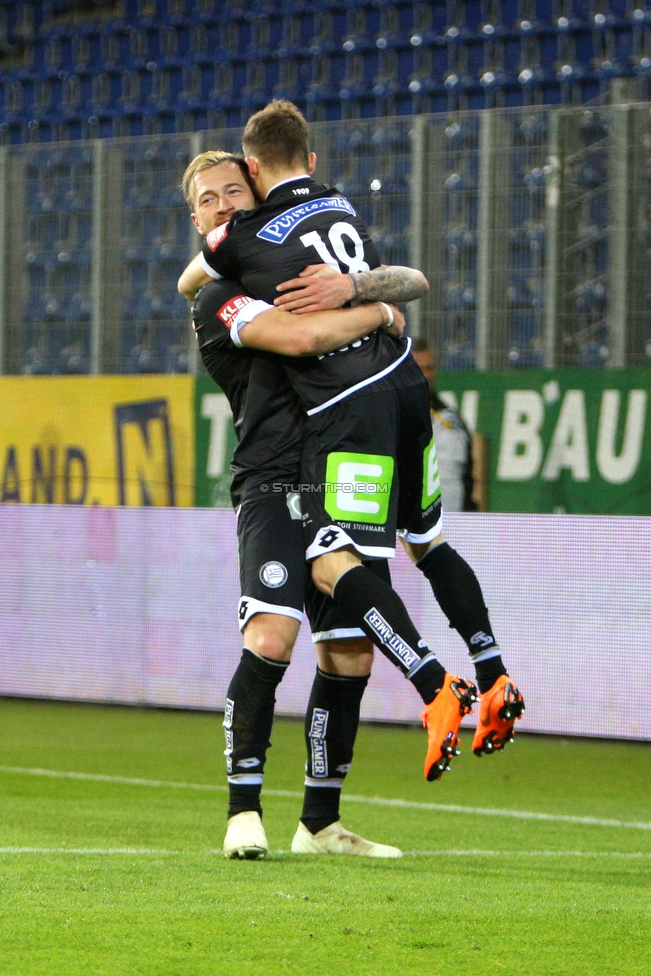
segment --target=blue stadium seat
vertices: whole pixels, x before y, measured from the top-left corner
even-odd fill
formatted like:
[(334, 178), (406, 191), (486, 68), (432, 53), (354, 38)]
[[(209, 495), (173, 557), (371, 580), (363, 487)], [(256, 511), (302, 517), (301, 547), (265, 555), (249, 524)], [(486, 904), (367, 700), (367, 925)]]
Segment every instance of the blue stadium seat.
[(609, 356), (609, 350), (605, 335), (600, 339), (594, 339), (580, 346), (575, 359), (576, 366), (587, 368), (603, 367)]
[(123, 346), (122, 358), (126, 363), (125, 372), (129, 374), (154, 374), (162, 371), (162, 366), (157, 355), (157, 352), (144, 336), (144, 341), (135, 344), (129, 347), (125, 354), (125, 350)]
[(189, 360), (189, 341), (179, 341), (179, 336), (174, 333), (164, 339), (163, 346), (165, 361), (164, 372), (170, 374), (184, 374), (188, 372)]
[[(476, 236), (475, 232), (465, 225), (458, 226), (449, 228), (445, 235), (445, 244), (446, 248), (451, 254), (458, 255), (476, 246)], [(449, 296), (451, 301), (455, 303), (449, 307), (461, 307), (456, 304), (462, 295), (456, 291), (454, 296)]]
[(586, 189), (593, 189), (603, 184), (607, 178), (607, 158), (604, 150), (600, 153), (594, 153), (579, 162), (574, 169), (574, 177), (577, 183)]
[(607, 301), (607, 290), (605, 281), (596, 278), (595, 280), (587, 281), (578, 286), (575, 290), (576, 300), (576, 306), (579, 311), (591, 311), (604, 309)]
[(519, 311), (513, 315), (508, 354), (508, 366), (512, 368), (541, 368), (543, 364), (544, 353), (542, 341), (540, 319), (536, 314)]
[(54, 367), (48, 345), (41, 339), (37, 339), (35, 343), (26, 342), (22, 356), (21, 374), (26, 375), (35, 376), (38, 375), (51, 375), (54, 371)]
[[(533, 110), (537, 104), (571, 104), (606, 93), (612, 78), (633, 73), (651, 78), (651, 60), (647, 48), (651, 14), (643, 3), (547, 0), (450, 3), (403, 0), (266, 0), (187, 0), (183, 2), (124, 0), (119, 17), (53, 24), (40, 0), (31, 51), (22, 70), (0, 71), (0, 140), (3, 144), (137, 133), (161, 133), (240, 124), (272, 96), (287, 96), (304, 106), (309, 119), (360, 118), (359, 128), (332, 137), (332, 177), (373, 222), (384, 254), (408, 255), (407, 217), (396, 201), (408, 201), (411, 148), (405, 128), (385, 120), (364, 127), (366, 117), (530, 104), (533, 112), (514, 123), (511, 181), (521, 184), (510, 196), (508, 258), (510, 270), (509, 326), (519, 365), (536, 361), (539, 351), (533, 323), (541, 305), (541, 264), (545, 246), (544, 201), (546, 186), (539, 149), (548, 145), (547, 112)], [(46, 155), (28, 171), (25, 267), (30, 280), (25, 314), (37, 313), (31, 297), (40, 289), (55, 301), (69, 301), (69, 312), (48, 313), (48, 321), (75, 324), (84, 311), (70, 296), (85, 294), (91, 238), (91, 164), (68, 156), (52, 162)], [(184, 346), (156, 304), (163, 292), (158, 280), (177, 271), (175, 252), (186, 252), (190, 232), (185, 208), (169, 176), (173, 168), (160, 139), (156, 157), (140, 162), (126, 153), (124, 206), (132, 234), (122, 242), (128, 290), (151, 293), (137, 313), (150, 331), (133, 334), (128, 341), (160, 365), (177, 356), (165, 350)], [(445, 238), (447, 309), (442, 335), (450, 358), (462, 363), (471, 345), (472, 294), (476, 256), (477, 128), (461, 116), (445, 124)], [(606, 208), (608, 159), (594, 144), (608, 137), (598, 110), (585, 112), (571, 176), (587, 195), (578, 240), (590, 269), (575, 296), (586, 321), (603, 312), (595, 284), (606, 271), (608, 214)], [(15, 0), (2, 0), (10, 39), (18, 23)], [(63, 345), (52, 339), (50, 353), (58, 370), (58, 348), (75, 347), (74, 335), (61, 332)], [(575, 345), (589, 358), (592, 333)], [(179, 211), (166, 221), (155, 215)], [(28, 348), (41, 348), (36, 337)]]
[(76, 334), (78, 330), (70, 329), (67, 335), (60, 335), (53, 351), (54, 365), (53, 371), (60, 375), (83, 375), (89, 373), (89, 357), (87, 347)]
[(464, 283), (452, 284), (447, 287), (444, 303), (445, 310), (464, 311), (473, 311), (475, 307), (475, 292), (474, 288), (469, 282)]
[(446, 370), (475, 369), (475, 354), (474, 341), (469, 330), (469, 326), (464, 323), (458, 330), (457, 336), (444, 341), (441, 365), (441, 369)]
[(452, 193), (456, 192), (460, 193), (476, 187), (476, 178), (473, 173), (469, 171), (459, 172), (454, 171), (446, 178), (444, 186), (446, 191)]
[(389, 153), (393, 155), (400, 153), (410, 154), (411, 148), (408, 130), (403, 126), (388, 124), (384, 123), (380, 123), (372, 129), (370, 140), (371, 146), (379, 153)]

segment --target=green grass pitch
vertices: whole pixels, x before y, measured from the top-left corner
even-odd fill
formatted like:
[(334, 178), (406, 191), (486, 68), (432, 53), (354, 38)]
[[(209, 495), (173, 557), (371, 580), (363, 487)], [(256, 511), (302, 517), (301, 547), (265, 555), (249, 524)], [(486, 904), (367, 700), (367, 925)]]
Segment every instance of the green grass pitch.
[(277, 721), (266, 776), (265, 822), (272, 852), (263, 862), (227, 862), (219, 852), (224, 832), (225, 802), (221, 716), (4, 699), (0, 703), (0, 971), (3, 976), (255, 976), (613, 976), (647, 976), (651, 971), (651, 745), (522, 736), (501, 755), (476, 759), (464, 733), (461, 756), (441, 783), (427, 784), (422, 777), (425, 733), (415, 728), (362, 726), (342, 808), (343, 823), (368, 837), (404, 848), (402, 860), (376, 861), (360, 858), (294, 856), (287, 852), (299, 817), (304, 749), (300, 722)]

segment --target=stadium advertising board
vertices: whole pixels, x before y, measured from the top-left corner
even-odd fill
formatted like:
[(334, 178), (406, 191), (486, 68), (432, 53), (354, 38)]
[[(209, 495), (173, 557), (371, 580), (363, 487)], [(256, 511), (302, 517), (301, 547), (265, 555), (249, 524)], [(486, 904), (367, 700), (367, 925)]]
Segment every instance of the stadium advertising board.
[(231, 481), (230, 463), (236, 444), (236, 438), (232, 420), (232, 415), (228, 401), (217, 385), (209, 377), (198, 377), (195, 387), (196, 457), (195, 484), (195, 504), (198, 506), (230, 508), (231, 504), (229, 489)]
[[(236, 441), (228, 399), (208, 377), (150, 376), (144, 377), (0, 377), (0, 503), (26, 503), (230, 507), (230, 462)], [(488, 509), (495, 512), (651, 515), (651, 433), (648, 421), (651, 376), (648, 370), (623, 370), (510, 371), (500, 372), (459, 371), (440, 374), (438, 386), (443, 397), (459, 408), (469, 427), (487, 437), (489, 460)]]
[(185, 376), (143, 377), (0, 377), (0, 503), (50, 503), (104, 505), (184, 506), (194, 503), (194, 455), (193, 378)]
[(651, 514), (651, 432), (647, 418), (651, 388), (651, 371), (643, 369), (621, 370), (532, 370), (493, 372), (466, 371), (441, 373), (437, 382), (441, 397), (459, 408), (469, 428), (487, 436), (489, 444), (489, 510), (499, 512), (637, 514)]
[[(239, 588), (235, 515), (214, 509), (23, 505), (0, 505), (0, 694), (222, 710), (229, 682), (240, 658), (242, 644), (237, 615)], [(651, 740), (648, 689), (651, 683), (651, 615), (647, 604), (651, 579), (651, 518), (593, 516), (456, 513), (444, 516), (446, 536), (478, 573), (505, 660), (526, 699), (526, 713), (518, 725), (523, 731)], [(400, 551), (391, 565), (392, 578), (421, 634), (452, 673), (473, 677), (466, 646), (436, 605), (427, 581)], [(415, 722), (423, 705), (414, 689), (384, 656), (377, 652), (361, 708), (364, 720)], [(303, 716), (314, 676), (315, 656), (307, 625), (303, 624), (290, 667), (277, 691), (277, 714)], [(616, 663), (617, 688), (603, 676), (613, 674)], [(463, 720), (472, 727), (476, 715)]]

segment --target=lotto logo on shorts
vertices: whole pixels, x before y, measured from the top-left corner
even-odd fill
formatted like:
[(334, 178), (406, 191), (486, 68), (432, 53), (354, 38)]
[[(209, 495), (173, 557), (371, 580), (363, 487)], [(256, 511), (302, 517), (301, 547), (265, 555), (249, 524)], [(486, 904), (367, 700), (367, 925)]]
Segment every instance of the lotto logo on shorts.
[(329, 715), (328, 711), (323, 709), (313, 708), (310, 732), (312, 775), (315, 777), (328, 777), (328, 770), (327, 753), (325, 739)]
[(278, 588), (285, 584), (288, 578), (288, 572), (286, 568), (281, 562), (271, 561), (264, 564), (260, 569), (259, 578), (264, 585), (270, 588)]
[(381, 641), (404, 666), (408, 671), (420, 661), (418, 654), (395, 633), (391, 627), (374, 606), (364, 617), (365, 620)]
[(319, 547), (329, 549), (339, 537), (341, 533), (329, 527), (326, 531), (322, 532), (318, 540)]
[(337, 521), (350, 521), (352, 517), (357, 522), (379, 525), (385, 524), (387, 520), (394, 470), (394, 459), (390, 456), (359, 454), (344, 452), (334, 452), (328, 455), (326, 469), (325, 501), (324, 506), (328, 514)]

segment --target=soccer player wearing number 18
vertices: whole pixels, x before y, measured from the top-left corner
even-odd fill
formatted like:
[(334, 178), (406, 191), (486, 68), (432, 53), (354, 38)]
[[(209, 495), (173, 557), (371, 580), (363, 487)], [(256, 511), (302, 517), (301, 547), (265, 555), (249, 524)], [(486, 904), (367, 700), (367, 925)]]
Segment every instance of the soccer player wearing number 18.
[[(302, 481), (312, 488), (302, 496), (308, 556), (316, 585), (356, 618), (364, 632), (413, 683), (425, 702), (424, 721), (429, 731), (425, 775), (430, 780), (439, 778), (457, 751), (459, 724), (477, 697), (473, 685), (446, 672), (415, 629), (399, 596), (361, 564), (362, 557), (380, 558), (394, 554), (396, 528), (432, 585), (438, 602), (469, 643), (480, 682), (485, 702), (493, 701), (492, 727), (473, 748), (478, 753), (502, 747), (523, 707), (521, 697), (508, 677), (491, 631), (479, 584), (466, 562), (442, 540), (440, 497), (426, 385), (409, 352), (409, 343), (376, 333), (326, 356), (284, 361), (285, 372), (306, 410)], [(292, 103), (274, 102), (248, 120), (243, 142), (251, 176), (264, 203), (254, 211), (236, 217), (207, 236), (203, 254), (206, 274), (239, 278), (258, 302), (247, 306), (230, 331), (235, 342), (250, 318), (275, 301), (277, 284), (301, 273), (306, 264), (321, 261), (352, 275), (380, 265), (378, 254), (355, 210), (345, 198), (311, 179), (316, 157), (308, 153), (306, 122)], [(463, 634), (458, 621), (468, 618), (468, 602), (473, 616), (484, 624), (471, 635)], [(376, 490), (376, 499), (360, 499), (355, 485), (363, 480)], [(448, 571), (441, 586), (441, 560)]]
[[(246, 327), (248, 349), (238, 350), (230, 340), (230, 321), (249, 300), (238, 283), (223, 278), (202, 288), (192, 311), (203, 364), (230, 399), (239, 441), (233, 461), (232, 501), (237, 510), (242, 594), (238, 611), (245, 648), (228, 688), (224, 722), (229, 789), (229, 818), (223, 850), (228, 857), (264, 857), (268, 846), (261, 818), (260, 794), (273, 720), (275, 693), (289, 662), (305, 605), (312, 628), (318, 665), (306, 717), (305, 731), (308, 754), (303, 811), (293, 848), (313, 853), (331, 852), (378, 857), (399, 857), (399, 849), (369, 841), (344, 829), (339, 821), (339, 795), (352, 758), (361, 700), (371, 666), (372, 652), (367, 637), (334, 603), (308, 583), (299, 510), (295, 511), (285, 483), (299, 483), (303, 413), (291, 387), (261, 386), (265, 378), (274, 377), (275, 357), (259, 350), (295, 356), (324, 353), (358, 339), (387, 321), (390, 308), (373, 303), (345, 311), (338, 310), (296, 317), (274, 307)], [(184, 174), (183, 189), (196, 227), (203, 235), (228, 220), (236, 210), (254, 207), (255, 203), (244, 158), (227, 153), (207, 152), (195, 157)], [(341, 275), (326, 271), (329, 282), (321, 283), (321, 294), (329, 308), (337, 309)], [(419, 285), (417, 273), (407, 269), (392, 269), (402, 274), (401, 297), (408, 298)], [(257, 360), (261, 365), (258, 388), (249, 396), (249, 375)], [(385, 562), (374, 561), (372, 569), (389, 574)], [(391, 328), (396, 334), (404, 321)]]

